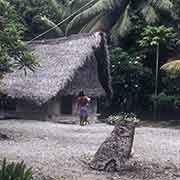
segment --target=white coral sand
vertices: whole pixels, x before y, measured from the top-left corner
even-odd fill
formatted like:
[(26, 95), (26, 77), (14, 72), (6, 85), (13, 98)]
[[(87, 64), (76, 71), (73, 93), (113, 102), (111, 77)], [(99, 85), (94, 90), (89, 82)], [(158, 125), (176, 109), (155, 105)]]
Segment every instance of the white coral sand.
[(96, 124), (92, 124), (82, 127), (78, 125), (69, 125), (53, 123), (49, 122), (8, 120), (9, 121), (0, 121), (0, 131), (6, 132), (12, 139), (7, 141), (0, 141), (0, 159), (6, 157), (10, 160), (24, 160), (28, 166), (32, 166), (34, 171), (37, 176), (43, 175), (58, 178), (70, 180), (106, 180), (110, 179), (117, 180), (115, 179), (132, 180), (150, 179), (157, 180), (179, 180), (180, 178), (179, 170), (180, 166), (180, 130), (155, 128), (137, 128), (135, 137), (133, 158), (125, 171), (119, 175), (118, 173), (111, 174), (102, 172), (98, 172), (90, 169), (86, 163), (94, 154), (100, 145), (111, 132), (113, 128), (113, 126), (100, 123)]

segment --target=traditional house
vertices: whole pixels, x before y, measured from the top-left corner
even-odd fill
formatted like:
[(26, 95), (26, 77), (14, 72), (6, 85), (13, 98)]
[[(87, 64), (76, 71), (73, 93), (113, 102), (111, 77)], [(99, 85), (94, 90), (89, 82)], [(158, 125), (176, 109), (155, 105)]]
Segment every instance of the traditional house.
[(76, 115), (76, 102), (77, 96), (80, 90), (84, 90), (85, 94), (92, 98), (89, 106), (90, 114), (95, 115), (97, 111), (97, 98), (106, 95), (110, 98), (111, 94), (109, 66), (108, 50), (104, 33), (96, 33), (75, 35), (68, 37), (56, 39), (35, 41), (29, 45), (30, 48), (39, 61), (40, 67), (34, 72), (29, 71), (25, 77), (24, 71), (16, 71), (5, 76), (1, 83), (1, 90), (9, 97), (16, 100), (15, 102), (14, 111), (18, 117), (26, 119), (53, 120), (58, 119), (64, 115)]

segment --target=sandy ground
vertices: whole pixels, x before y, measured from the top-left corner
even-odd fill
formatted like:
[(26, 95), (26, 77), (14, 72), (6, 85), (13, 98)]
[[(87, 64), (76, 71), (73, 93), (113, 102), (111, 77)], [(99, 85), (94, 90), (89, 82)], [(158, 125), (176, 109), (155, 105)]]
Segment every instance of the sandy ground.
[(88, 167), (88, 163), (100, 145), (111, 132), (114, 126), (112, 126), (101, 123), (91, 124), (81, 128), (79, 125), (67, 125), (48, 122), (28, 121), (9, 120), (7, 121), (0, 121), (0, 131), (8, 134), (12, 138), (7, 141), (0, 141), (0, 159), (6, 157), (10, 160), (24, 160), (28, 166), (32, 166), (34, 171), (36, 180), (41, 179), (44, 177), (50, 177), (44, 179), (49, 180), (53, 178), (57, 180), (137, 180), (141, 180), (145, 179), (150, 180), (180, 180), (180, 130), (142, 127), (136, 128), (136, 131), (134, 145), (134, 156), (126, 166), (123, 172), (119, 173), (109, 173), (99, 172), (92, 170)]

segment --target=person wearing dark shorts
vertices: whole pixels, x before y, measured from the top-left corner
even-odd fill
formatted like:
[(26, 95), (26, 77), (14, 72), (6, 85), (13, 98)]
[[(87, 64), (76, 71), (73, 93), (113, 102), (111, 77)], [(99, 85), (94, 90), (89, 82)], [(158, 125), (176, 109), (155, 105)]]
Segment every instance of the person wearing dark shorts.
[(89, 123), (88, 120), (88, 104), (90, 100), (91, 99), (86, 96), (85, 95), (83, 91), (80, 91), (78, 98), (78, 106), (79, 110), (80, 124), (82, 126)]

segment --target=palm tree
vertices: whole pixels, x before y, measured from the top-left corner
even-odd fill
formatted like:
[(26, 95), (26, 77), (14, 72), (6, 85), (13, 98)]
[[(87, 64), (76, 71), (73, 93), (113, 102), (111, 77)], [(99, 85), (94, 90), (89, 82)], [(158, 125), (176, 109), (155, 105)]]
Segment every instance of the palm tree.
[[(81, 32), (89, 32), (100, 31), (110, 32), (113, 40), (116, 41), (126, 37), (131, 31), (134, 25), (134, 23), (131, 18), (135, 13), (142, 17), (144, 21), (148, 24), (154, 24), (158, 23), (164, 19), (163, 16), (165, 13), (168, 18), (173, 20), (176, 19), (173, 9), (173, 4), (171, 0), (94, 0), (91, 5), (76, 15), (74, 17), (68, 24), (66, 28), (66, 34), (69, 34)], [(70, 6), (74, 12), (76, 10), (75, 6), (76, 2), (75, 0)], [(78, 0), (77, 3), (78, 8), (81, 1), (83, 0)]]
[(88, 3), (88, 5), (83, 8), (81, 12), (75, 13), (73, 17), (64, 23), (59, 27), (53, 29), (54, 36), (64, 35), (65, 32), (68, 35), (73, 33), (86, 32), (103, 31), (111, 33), (111, 38), (115, 42), (119, 42), (119, 40), (126, 38), (133, 30), (135, 23), (132, 16), (136, 15), (140, 16), (146, 24), (157, 24), (164, 21), (164, 14), (166, 15), (166, 19), (172, 19), (172, 20), (176, 19), (173, 8), (173, 0), (28, 0), (30, 1), (22, 0), (7, 0), (15, 5), (19, 12), (21, 13), (24, 20), (28, 26), (29, 31), (33, 32), (34, 28), (37, 32), (34, 33), (40, 33), (44, 31), (48, 28), (52, 28), (53, 26), (72, 14), (77, 11), (81, 8)]
[[(27, 32), (34, 35), (39, 34), (55, 26), (58, 22), (62, 20), (64, 5), (62, 1), (52, 0), (8, 0), (15, 8), (19, 14), (21, 18), (27, 29)], [(60, 28), (56, 27), (57, 28), (52, 29), (51, 33), (48, 33), (48, 36), (55, 37), (59, 36), (63, 36), (64, 34)]]

